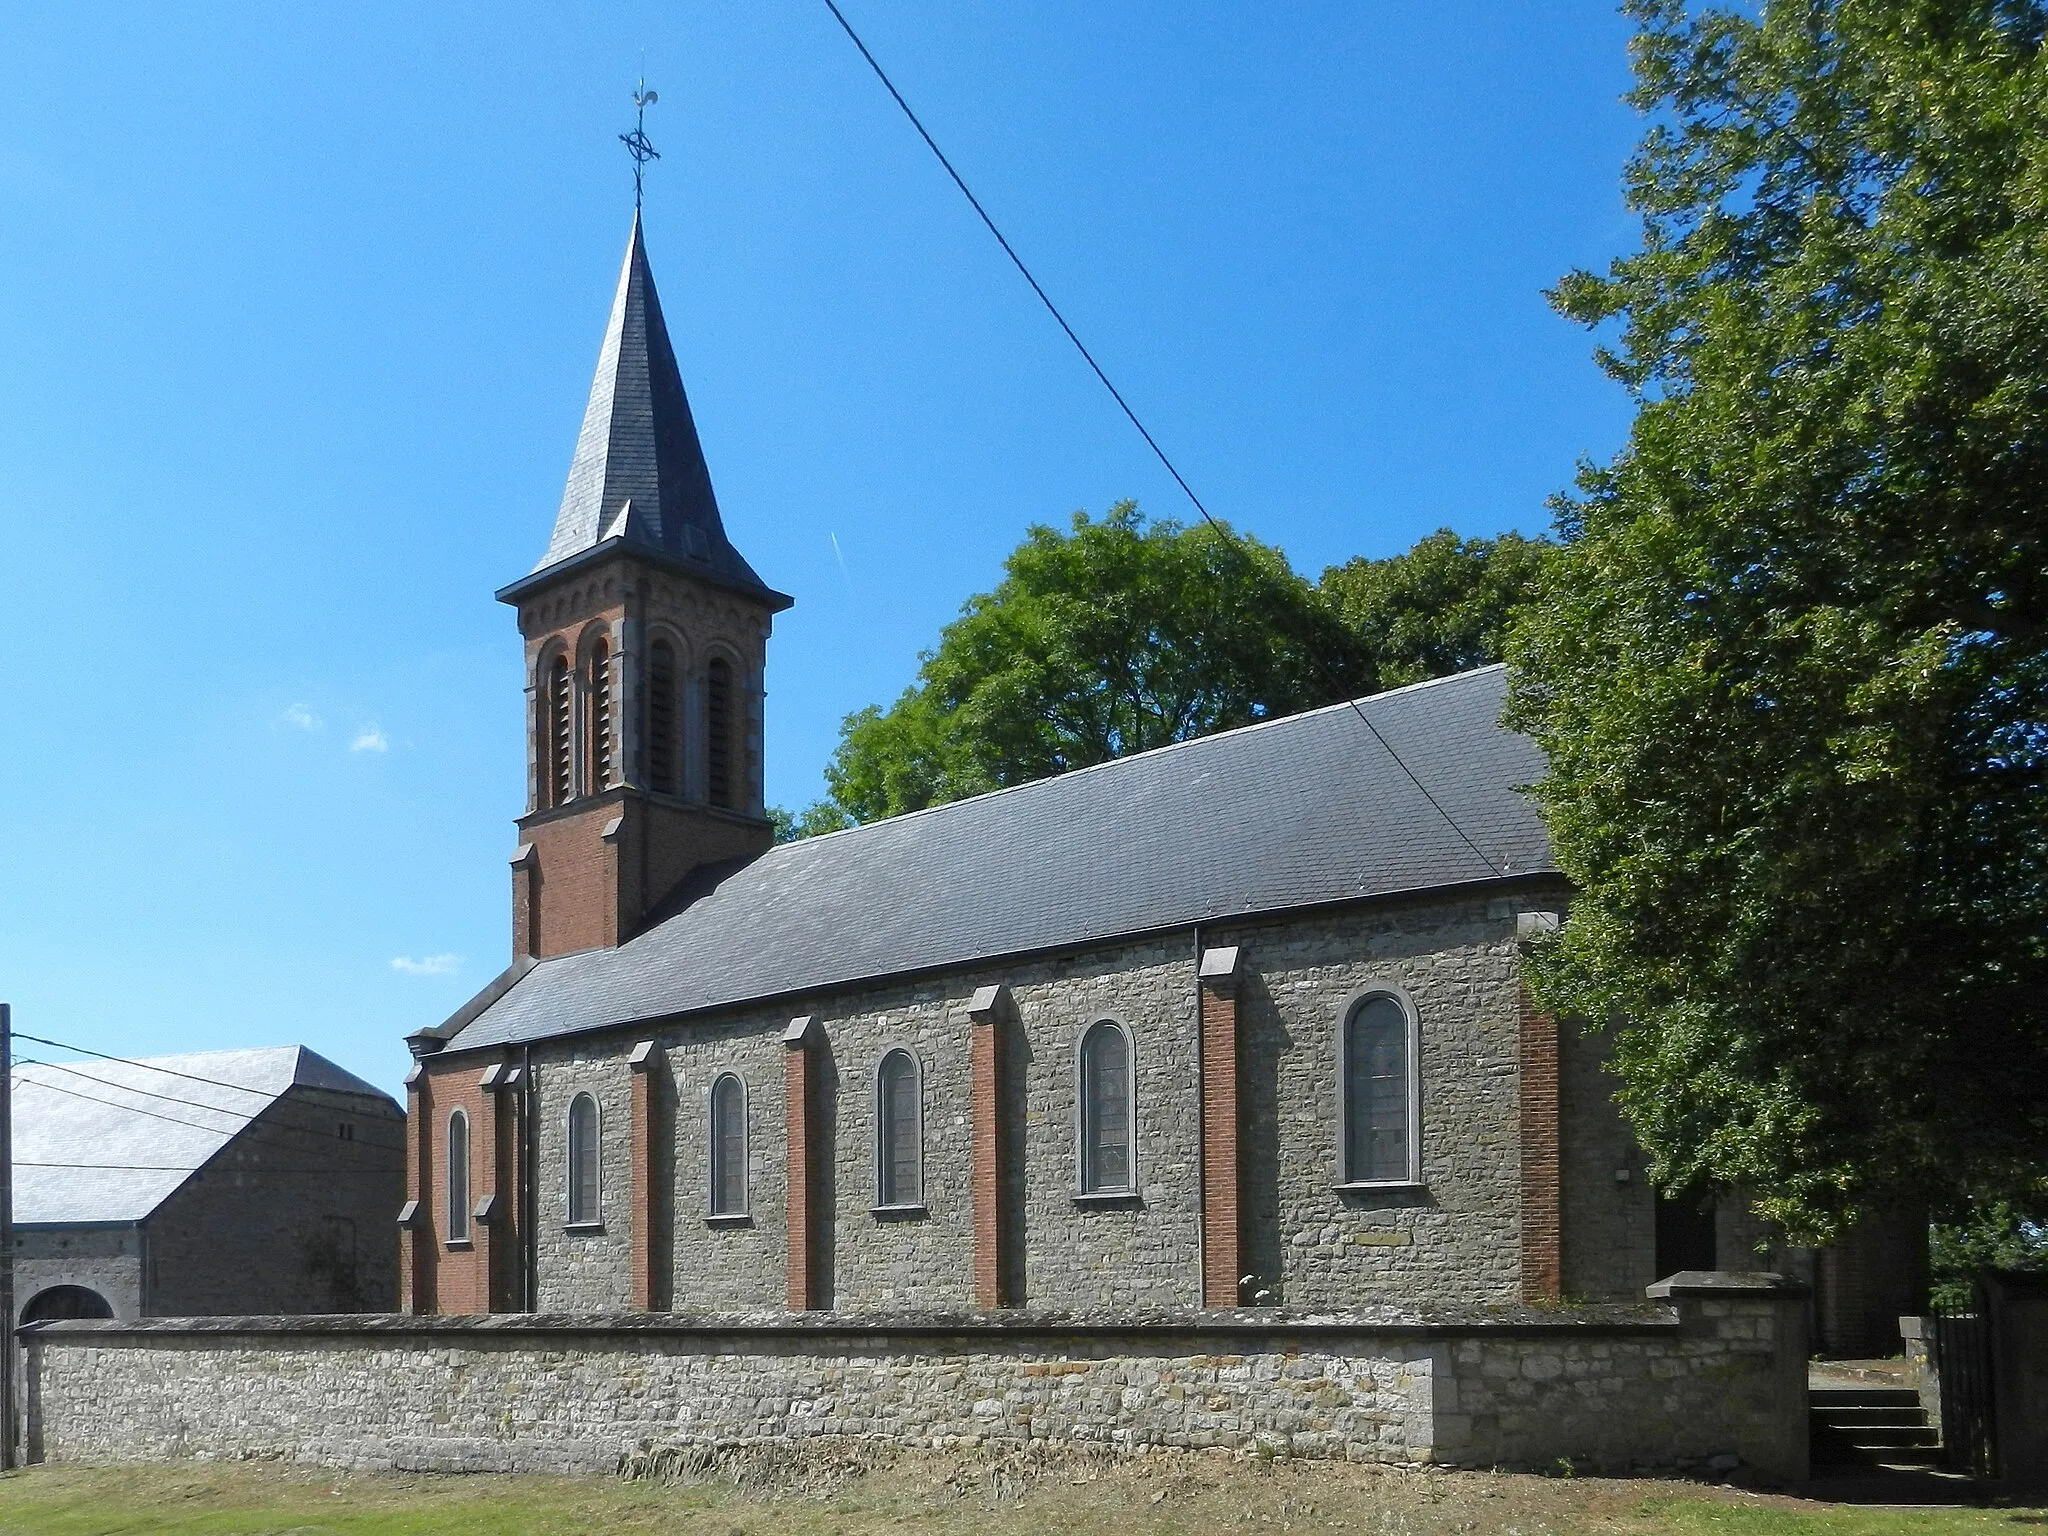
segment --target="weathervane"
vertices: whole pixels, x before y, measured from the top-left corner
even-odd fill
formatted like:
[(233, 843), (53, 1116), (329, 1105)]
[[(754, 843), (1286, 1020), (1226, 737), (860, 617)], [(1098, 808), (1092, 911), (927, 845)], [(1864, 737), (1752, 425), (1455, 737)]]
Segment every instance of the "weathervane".
[(636, 212), (641, 208), (643, 174), (647, 162), (661, 157), (644, 132), (644, 115), (646, 107), (659, 101), (657, 93), (647, 88), (643, 77), (632, 97), (636, 106), (636, 127), (631, 133), (618, 136), (634, 161), (635, 200)]

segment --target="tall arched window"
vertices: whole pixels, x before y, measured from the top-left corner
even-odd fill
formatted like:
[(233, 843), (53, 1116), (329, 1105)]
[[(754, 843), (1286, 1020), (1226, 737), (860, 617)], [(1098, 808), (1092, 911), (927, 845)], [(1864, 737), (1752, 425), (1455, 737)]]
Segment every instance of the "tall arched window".
[(554, 807), (567, 803), (573, 794), (572, 757), (571, 668), (566, 654), (556, 657), (547, 670), (543, 708), (542, 747), (546, 762), (546, 803)]
[(1357, 1000), (1348, 1011), (1343, 1025), (1342, 1104), (1344, 1182), (1355, 1184), (1406, 1183), (1417, 1180), (1417, 1085), (1415, 1076), (1413, 1016), (1400, 998), (1388, 992), (1373, 992)]
[(676, 737), (676, 726), (679, 714), (676, 704), (677, 671), (674, 646), (665, 638), (655, 638), (649, 648), (646, 675), (646, 772), (648, 788), (655, 793), (674, 794), (679, 791), (676, 769), (679, 758)]
[(914, 1207), (922, 1204), (921, 1163), (921, 1109), (918, 1065), (909, 1051), (896, 1048), (883, 1057), (877, 1082), (877, 1204), (883, 1207)]
[(1084, 1194), (1129, 1193), (1136, 1185), (1133, 1177), (1131, 1048), (1129, 1038), (1120, 1024), (1107, 1018), (1092, 1025), (1083, 1036), (1079, 1054), (1079, 1139), (1080, 1191)]
[(592, 793), (600, 792), (611, 785), (615, 750), (615, 734), (613, 726), (610, 653), (608, 644), (600, 638), (593, 646), (589, 655), (586, 695), (588, 703), (589, 787)]
[(464, 1110), (456, 1109), (450, 1113), (447, 1127), (446, 1174), (447, 1214), (446, 1225), (447, 1241), (452, 1243), (469, 1241), (471, 1220), (469, 1122)]
[(739, 1076), (727, 1072), (716, 1079), (711, 1090), (711, 1215), (738, 1215), (746, 1213), (748, 1200), (748, 1138), (746, 1093)]
[(567, 1184), (566, 1197), (567, 1223), (572, 1226), (597, 1224), (601, 1218), (599, 1179), (599, 1112), (595, 1099), (589, 1093), (578, 1093), (571, 1099), (567, 1119)]
[(734, 803), (733, 765), (733, 679), (731, 666), (725, 658), (714, 656), (708, 663), (706, 701), (707, 750), (707, 796), (713, 806), (731, 808)]

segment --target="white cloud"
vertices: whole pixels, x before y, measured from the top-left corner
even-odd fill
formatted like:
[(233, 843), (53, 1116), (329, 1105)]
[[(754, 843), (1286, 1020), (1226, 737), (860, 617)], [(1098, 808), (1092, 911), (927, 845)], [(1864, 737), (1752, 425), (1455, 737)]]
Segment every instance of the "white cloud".
[(394, 957), (390, 962), (392, 970), (409, 975), (446, 975), (455, 973), (462, 963), (461, 956), (451, 953), (442, 953), (417, 959), (407, 956)]
[(324, 723), (320, 716), (304, 703), (294, 703), (286, 709), (281, 717), (282, 722), (296, 729), (308, 732), (316, 732), (324, 729)]
[(360, 727), (350, 745), (350, 751), (355, 752), (387, 752), (389, 745), (388, 739), (379, 726), (373, 722)]

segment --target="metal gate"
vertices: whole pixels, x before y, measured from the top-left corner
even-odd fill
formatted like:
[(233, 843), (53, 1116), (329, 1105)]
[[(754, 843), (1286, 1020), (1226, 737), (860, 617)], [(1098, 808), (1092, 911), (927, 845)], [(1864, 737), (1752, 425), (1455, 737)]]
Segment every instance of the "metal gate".
[(1931, 1352), (1938, 1379), (1944, 1461), (1951, 1469), (1984, 1479), (1998, 1475), (1995, 1427), (1993, 1418), (1992, 1345), (1989, 1312), (1981, 1286), (1968, 1309), (1937, 1309), (1932, 1318)]

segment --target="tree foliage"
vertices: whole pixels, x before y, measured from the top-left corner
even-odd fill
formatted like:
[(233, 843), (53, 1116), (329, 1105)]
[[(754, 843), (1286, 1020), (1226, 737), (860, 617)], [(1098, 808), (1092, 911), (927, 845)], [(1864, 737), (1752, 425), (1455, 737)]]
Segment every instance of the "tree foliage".
[(1518, 607), (1532, 595), (1545, 556), (1556, 547), (1545, 540), (1531, 540), (1511, 532), (1494, 539), (1463, 539), (1447, 528), (1425, 537), (1403, 554), (1376, 560), (1361, 557), (1325, 570), (1319, 586), (1364, 645), (1380, 688), (1396, 687), (1493, 663), (1502, 659), (1509, 624)]
[(2048, 1272), (2048, 1227), (2037, 1217), (2031, 1218), (2009, 1202), (1996, 1201), (1967, 1213), (1962, 1221), (1933, 1225), (1930, 1235), (1933, 1304), (1962, 1310), (1972, 1306), (1978, 1276), (1985, 1271)]
[(1096, 521), (1079, 512), (1066, 532), (1036, 525), (1009, 559), (996, 590), (972, 598), (922, 661), (917, 682), (886, 710), (871, 706), (848, 717), (827, 776), (831, 796), (798, 815), (775, 811), (782, 842), (1015, 784), (1183, 739), (1499, 660), (1512, 612), (1531, 595), (1547, 542), (1511, 535), (1468, 540), (1442, 529), (1400, 555), (1330, 567), (1315, 588), (1294, 573), (1279, 550), (1208, 526), (1148, 520), (1127, 500)]
[[(1036, 525), (1005, 563), (1003, 579), (992, 592), (973, 597), (922, 660), (917, 682), (887, 711), (872, 706), (849, 717), (827, 776), (833, 809), (860, 822), (1023, 782), (1329, 701), (1369, 687), (1370, 669), (1357, 642), (1279, 551), (1239, 535), (1145, 517), (1126, 500), (1097, 520), (1076, 512), (1068, 532)], [(829, 828), (835, 810), (817, 806), (805, 814), (809, 831)]]
[(2048, 1145), (2048, 663), (2048, 81), (2042, 4), (2005, 0), (1766, 0), (1758, 15), (1634, 0), (1636, 104), (1653, 118), (1625, 178), (1644, 246), (1603, 275), (1572, 273), (1552, 296), (1565, 313), (1609, 335), (1602, 362), (1639, 400), (1629, 444), (1560, 508), (1565, 541), (1512, 643), (1515, 718), (1549, 753), (1540, 797), (1560, 860), (1582, 890), (1559, 941), (1533, 958), (1538, 994), (1554, 1009), (1615, 1023), (1624, 1102), (1664, 1181), (1750, 1186), (1766, 1211), (1811, 1237), (1900, 1191), (1946, 1203), (2034, 1198)]

